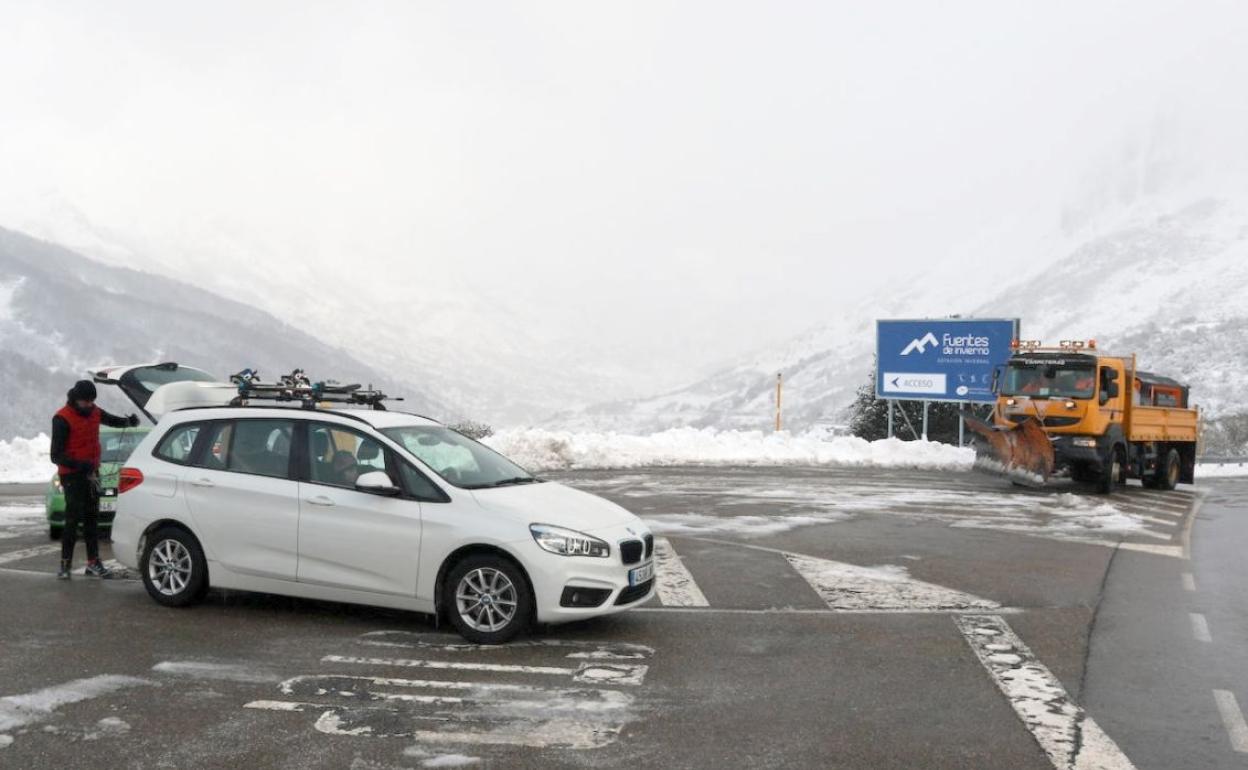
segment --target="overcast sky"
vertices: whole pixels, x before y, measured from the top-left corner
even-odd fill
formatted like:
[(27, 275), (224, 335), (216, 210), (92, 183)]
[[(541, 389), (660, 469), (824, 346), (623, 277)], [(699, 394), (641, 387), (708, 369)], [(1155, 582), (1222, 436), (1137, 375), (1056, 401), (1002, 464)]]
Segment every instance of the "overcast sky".
[(1051, 230), (1073, 190), (1122, 144), (1168, 121), (1195, 145), (1239, 147), (1248, 79), (1248, 7), (1239, 2), (926, 2), (330, 3), (0, 2), (0, 224), (29, 226), (76, 211), (159, 269), (194, 268), (210, 286), (255, 286), (253, 270), (273, 281), (326, 282), (390, 294), (446, 291), (504, 301), (542, 339), (570, 338), (691, 370), (818, 322), (869, 286), (918, 269), (965, 275), (1001, 268), (1004, 244)]

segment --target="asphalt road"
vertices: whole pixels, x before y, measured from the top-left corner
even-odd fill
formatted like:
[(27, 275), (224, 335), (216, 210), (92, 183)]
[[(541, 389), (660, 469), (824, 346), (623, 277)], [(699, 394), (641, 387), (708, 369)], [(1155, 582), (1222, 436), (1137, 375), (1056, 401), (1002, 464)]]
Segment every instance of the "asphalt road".
[(1131, 487), (1104, 500), (1071, 489), (1036, 493), (972, 475), (909, 471), (680, 468), (561, 474), (559, 479), (616, 500), (650, 520), (665, 537), (659, 598), (645, 608), (608, 619), (542, 629), (505, 648), (476, 648), (415, 614), (214, 590), (203, 605), (183, 611), (161, 608), (131, 579), (54, 581), (56, 554), (28, 510), (32, 489), (0, 490), (0, 617), (0, 767), (42, 768), (89, 762), (106, 767), (387, 768), (433, 766), (556, 767), (763, 767), (1050, 768), (1059, 765), (1154, 768), (1242, 767), (1248, 755), (1248, 728), (1235, 724), (1238, 704), (1248, 705), (1248, 601), (1245, 597), (1248, 481), (1213, 482), (1167, 495)]

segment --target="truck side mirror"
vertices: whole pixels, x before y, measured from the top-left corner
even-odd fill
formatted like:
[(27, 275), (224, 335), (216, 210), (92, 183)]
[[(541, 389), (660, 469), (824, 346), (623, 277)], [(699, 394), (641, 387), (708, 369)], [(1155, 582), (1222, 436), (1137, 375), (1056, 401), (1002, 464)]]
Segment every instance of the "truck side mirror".
[(1000, 380), (1003, 368), (1002, 365), (996, 365), (993, 370), (991, 388), (991, 392), (995, 394), (998, 393)]

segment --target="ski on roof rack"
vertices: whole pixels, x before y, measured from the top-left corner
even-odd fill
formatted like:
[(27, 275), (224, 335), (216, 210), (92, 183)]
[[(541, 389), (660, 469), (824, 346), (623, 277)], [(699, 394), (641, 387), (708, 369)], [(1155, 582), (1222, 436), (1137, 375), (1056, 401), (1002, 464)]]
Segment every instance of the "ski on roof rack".
[(230, 402), (230, 406), (246, 406), (249, 401), (263, 400), (283, 402), (299, 402), (303, 408), (313, 409), (324, 403), (366, 406), (376, 410), (385, 410), (384, 402), (388, 400), (401, 401), (402, 398), (390, 397), (371, 386), (364, 388), (359, 384), (341, 384), (334, 381), (313, 382), (302, 369), (297, 369), (273, 383), (262, 383), (258, 370), (248, 368), (230, 376), (230, 382), (238, 387), (238, 395)]

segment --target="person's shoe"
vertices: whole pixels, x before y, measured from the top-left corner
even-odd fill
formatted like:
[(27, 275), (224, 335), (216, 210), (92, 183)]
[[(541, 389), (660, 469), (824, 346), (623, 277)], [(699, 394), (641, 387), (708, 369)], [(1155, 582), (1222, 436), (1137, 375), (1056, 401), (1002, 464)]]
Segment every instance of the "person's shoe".
[(67, 580), (71, 579), (71, 561), (63, 559), (60, 562), (60, 567), (57, 575), (57, 579), (62, 580)]
[(113, 577), (113, 573), (98, 560), (89, 562), (84, 570), (84, 575), (105, 579)]

